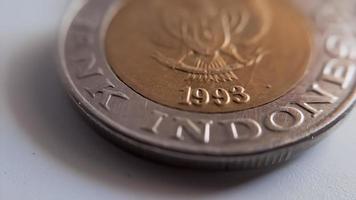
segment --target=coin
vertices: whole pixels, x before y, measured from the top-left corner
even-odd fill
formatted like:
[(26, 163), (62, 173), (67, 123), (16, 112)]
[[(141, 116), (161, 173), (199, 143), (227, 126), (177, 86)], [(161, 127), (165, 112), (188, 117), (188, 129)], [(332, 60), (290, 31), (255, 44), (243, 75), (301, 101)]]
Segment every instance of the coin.
[(61, 72), (70, 95), (83, 114), (101, 129), (105, 136), (122, 147), (142, 156), (177, 166), (217, 169), (236, 169), (259, 168), (276, 165), (285, 161), (315, 143), (352, 108), (356, 98), (356, 48), (355, 31), (356, 3), (350, 0), (248, 0), (149, 0), (145, 1), (129, 0), (81, 1), (73, 17), (66, 24), (60, 41)]

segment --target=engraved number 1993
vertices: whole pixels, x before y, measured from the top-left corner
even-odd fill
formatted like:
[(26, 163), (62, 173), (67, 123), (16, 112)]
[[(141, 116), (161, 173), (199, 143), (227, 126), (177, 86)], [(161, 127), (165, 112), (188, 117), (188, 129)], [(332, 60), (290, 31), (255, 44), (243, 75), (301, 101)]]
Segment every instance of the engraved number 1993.
[(240, 86), (236, 86), (232, 87), (229, 91), (223, 88), (219, 88), (212, 92), (210, 92), (206, 89), (202, 88), (193, 88), (189, 86), (181, 90), (180, 90), (183, 94), (183, 99), (181, 103), (182, 104), (190, 106), (194, 105), (197, 106), (201, 106), (206, 105), (210, 103), (213, 103), (218, 106), (223, 106), (228, 105), (232, 103), (240, 104), (247, 103), (251, 100), (250, 96), (246, 91), (244, 87)]

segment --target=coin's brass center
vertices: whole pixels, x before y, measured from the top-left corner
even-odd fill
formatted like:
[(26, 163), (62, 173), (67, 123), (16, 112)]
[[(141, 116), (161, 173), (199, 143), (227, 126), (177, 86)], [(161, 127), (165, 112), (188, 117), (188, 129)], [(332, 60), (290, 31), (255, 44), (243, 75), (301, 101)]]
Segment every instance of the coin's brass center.
[(160, 104), (183, 110), (211, 113), (217, 113), (237, 111), (262, 105), (277, 99), (293, 88), (305, 73), (311, 52), (311, 41), (310, 32), (305, 19), (298, 9), (285, 0), (148, 0), (144, 1), (136, 0), (130, 0), (120, 9), (114, 18), (107, 32), (106, 43), (107, 59), (113, 70), (121, 80), (141, 95)]

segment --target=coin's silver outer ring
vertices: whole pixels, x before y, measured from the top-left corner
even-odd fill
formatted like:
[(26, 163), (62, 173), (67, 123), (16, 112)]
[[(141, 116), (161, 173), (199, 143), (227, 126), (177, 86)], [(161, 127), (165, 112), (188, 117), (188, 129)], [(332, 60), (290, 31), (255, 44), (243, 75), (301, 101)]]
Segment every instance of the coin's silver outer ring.
[[(235, 170), (258, 169), (268, 168), (270, 167), (277, 166), (293, 158), (297, 155), (316, 144), (330, 133), (332, 129), (338, 122), (344, 118), (351, 109), (348, 110), (333, 123), (321, 130), (311, 138), (307, 138), (294, 144), (259, 153), (234, 156), (219, 156), (197, 155), (187, 154), (154, 147), (137, 141), (116, 132), (115, 130), (110, 129), (104, 124), (86, 111), (79, 103), (74, 103), (82, 114), (95, 127), (99, 128), (99, 132), (104, 137), (114, 144), (125, 150), (138, 156), (169, 165), (177, 167), (211, 170)], [(74, 98), (71, 99), (76, 102)]]
[[(147, 134), (138, 131), (133, 128), (134, 124), (126, 125), (121, 123), (126, 120), (117, 116), (109, 115), (94, 102), (83, 90), (84, 86), (80, 81), (75, 79), (75, 71), (72, 59), (79, 55), (95, 55), (97, 65), (104, 66), (104, 76), (129, 96), (133, 106), (139, 107), (137, 111), (142, 111), (142, 104), (151, 111), (158, 109), (170, 114), (198, 119), (214, 119), (244, 117), (253, 117), (258, 118), (259, 113), (268, 113), (302, 95), (319, 76), (322, 69), (322, 62), (315, 59), (310, 63), (312, 67), (302, 82), (295, 89), (276, 101), (258, 108), (247, 111), (228, 114), (216, 114), (212, 115), (197, 113), (186, 112), (162, 106), (144, 98), (128, 87), (115, 76), (106, 62), (105, 53), (102, 46), (105, 30), (113, 14), (120, 5), (121, 1), (109, 0), (98, 1), (90, 0), (77, 1), (73, 9), (73, 15), (65, 20), (65, 24), (60, 41), (61, 74), (71, 97), (85, 115), (96, 125), (105, 131), (104, 134), (110, 139), (139, 154), (176, 165), (210, 168), (256, 168), (276, 164), (287, 160), (293, 155), (317, 142), (326, 130), (334, 125), (351, 109), (356, 97), (355, 86), (355, 78), (352, 79), (352, 87), (340, 94), (340, 101), (329, 109), (326, 115), (307, 125), (307, 130), (294, 130), (294, 136), (280, 139), (279, 143), (269, 137), (265, 142), (271, 144), (256, 145), (249, 148), (233, 148), (229, 147), (223, 150), (219, 147), (215, 146), (191, 144), (183, 144), (179, 141), (169, 141), (165, 138), (160, 138)], [(76, 32), (78, 27), (85, 29), (84, 34), (88, 32), (88, 38), (94, 35), (91, 48), (86, 45), (73, 49), (70, 43), (76, 43), (75, 38), (71, 38), (71, 33)], [(135, 117), (129, 116), (130, 121), (137, 122), (136, 126), (140, 125), (145, 119), (139, 119), (140, 115), (131, 112)], [(322, 42), (317, 39), (315, 44), (320, 47)], [(322, 52), (315, 52), (315, 57)], [(254, 141), (245, 145), (250, 146)]]

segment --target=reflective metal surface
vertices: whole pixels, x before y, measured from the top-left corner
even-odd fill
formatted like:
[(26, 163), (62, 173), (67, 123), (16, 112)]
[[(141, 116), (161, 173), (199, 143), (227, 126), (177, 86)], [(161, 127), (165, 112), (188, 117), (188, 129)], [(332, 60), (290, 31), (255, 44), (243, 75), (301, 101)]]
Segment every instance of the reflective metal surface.
[[(171, 64), (170, 59), (176, 57), (164, 51), (150, 47), (155, 43), (136, 34), (128, 36), (132, 27), (149, 26), (138, 24), (126, 24), (125, 13), (131, 19), (129, 9), (123, 1), (106, 0), (102, 1), (91, 0), (86, 3), (68, 26), (61, 42), (61, 55), (63, 76), (70, 95), (85, 115), (94, 123), (104, 130), (105, 136), (136, 153), (175, 165), (205, 168), (224, 169), (229, 168), (257, 168), (277, 164), (288, 159), (297, 152), (308, 147), (318, 141), (325, 132), (343, 117), (352, 106), (355, 100), (356, 44), (353, 24), (355, 3), (351, 1), (296, 0), (285, 3), (286, 9), (274, 14), (284, 16), (296, 16), (292, 18), (272, 18), (271, 29), (263, 34), (272, 49), (276, 49), (267, 54), (259, 54), (253, 64), (244, 66), (242, 61), (233, 56), (231, 63), (240, 63), (243, 68), (226, 72), (235, 74), (238, 79), (239, 72), (244, 73), (264, 62), (260, 67), (264, 73), (254, 75), (253, 83), (266, 78), (271, 81), (287, 81), (286, 85), (268, 87), (263, 90), (281, 89), (274, 94), (261, 95), (261, 103), (247, 103), (246, 107), (234, 106), (224, 108), (217, 106), (215, 102), (227, 102), (228, 96), (225, 92), (230, 90), (239, 91), (233, 84), (235, 77), (224, 74), (225, 83), (220, 83), (222, 79), (210, 80), (209, 75), (225, 70), (226, 65), (213, 65), (214, 61), (209, 57), (212, 49), (224, 52), (219, 46), (215, 47), (199, 48), (186, 42), (182, 43), (198, 55), (191, 55), (180, 61), (190, 66)], [(179, 83), (185, 85), (187, 81), (196, 84), (191, 87), (192, 96), (187, 95), (192, 104), (197, 104), (196, 109), (178, 106), (176, 99), (168, 100), (165, 96), (174, 96), (179, 88)], [(209, 58), (205, 63), (206, 69), (202, 71), (209, 76), (194, 77), (194, 73), (200, 73), (200, 65), (195, 65), (192, 59), (200, 58), (201, 54), (207, 54)], [(263, 67), (275, 62), (281, 64), (276, 70), (275, 76), (267, 74), (270, 70), (263, 71)], [(271, 10), (284, 5), (283, 1), (271, 1)], [(252, 28), (246, 38), (259, 33), (258, 28)], [(294, 26), (287, 23), (280, 25), (274, 20), (285, 22), (296, 20)], [(154, 92), (157, 85), (161, 84), (162, 91), (169, 90), (169, 92)], [(250, 98), (257, 98), (260, 90), (251, 84), (252, 89), (258, 92)], [(150, 62), (155, 64), (134, 66), (136, 62)], [(237, 45), (232, 39), (228, 45), (230, 49)], [(156, 31), (154, 23), (151, 29), (146, 28), (141, 31)], [(167, 76), (172, 76), (172, 84), (167, 84)], [(224, 20), (220, 21), (217, 26), (225, 27)], [(149, 42), (147, 50), (139, 46)], [(204, 86), (208, 87), (207, 92), (198, 88)], [(142, 60), (129, 56), (138, 54)], [(260, 4), (261, 1), (251, 1), (251, 10), (253, 3)], [(147, 77), (156, 84), (149, 85)], [(213, 99), (214, 103), (207, 102), (208, 97)], [(157, 50), (159, 54), (148, 57)], [(127, 42), (121, 40), (125, 37), (130, 38)], [(281, 34), (279, 38), (270, 33)], [(126, 48), (130, 42), (133, 49)], [(123, 31), (118, 27), (123, 22)], [(287, 70), (286, 64), (294, 70)], [(233, 51), (226, 51), (230, 56)], [(200, 104), (206, 102), (205, 108)], [(183, 38), (189, 37), (187, 32)], [(230, 102), (235, 97), (231, 95)], [(138, 19), (143, 16), (135, 15)], [(299, 37), (292, 36), (299, 33)], [(295, 48), (288, 49), (288, 45)], [(305, 63), (298, 66), (298, 62)], [(189, 71), (193, 67), (196, 71)], [(219, 90), (220, 85), (225, 88)]]
[[(311, 43), (309, 19), (304, 17), (297, 7), (284, 0), (267, 1), (263, 0), (244, 1), (228, 0), (219, 1), (209, 0), (185, 0), (167, 1), (163, 0), (143, 1), (127, 1), (119, 11), (113, 20), (107, 32), (106, 49), (108, 60), (119, 78), (140, 94), (158, 103), (183, 110), (213, 113), (237, 111), (255, 107), (268, 103), (282, 96), (288, 91), (292, 89), (305, 73), (311, 53)], [(294, 76), (289, 76), (292, 71)]]

